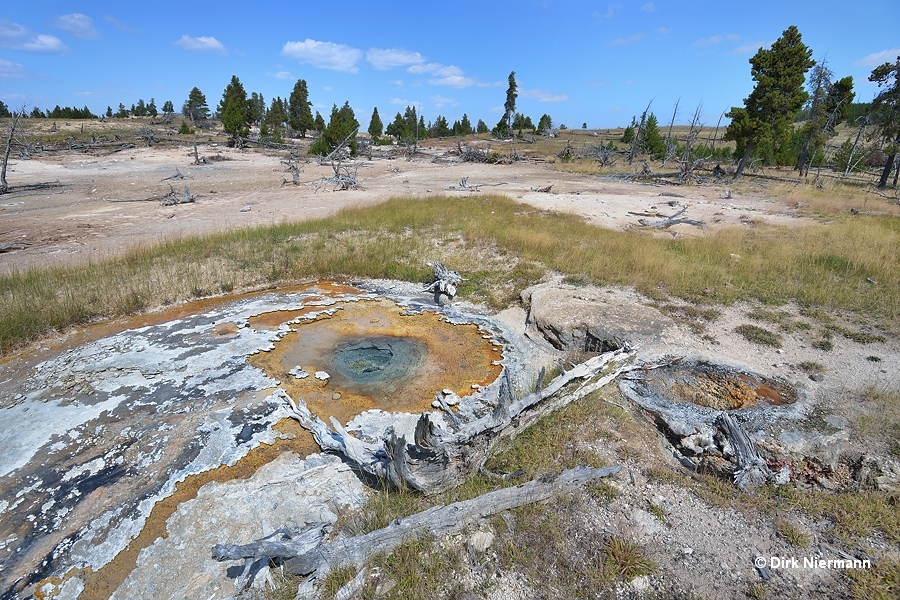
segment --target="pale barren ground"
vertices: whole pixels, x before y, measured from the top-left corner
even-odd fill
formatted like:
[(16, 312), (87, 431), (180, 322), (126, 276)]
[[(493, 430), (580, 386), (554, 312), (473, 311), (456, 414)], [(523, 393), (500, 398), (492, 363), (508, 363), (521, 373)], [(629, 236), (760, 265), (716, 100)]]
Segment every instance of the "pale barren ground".
[[(424, 147), (432, 157), (365, 160), (357, 175), (365, 189), (334, 192), (329, 185), (318, 190), (311, 182), (334, 174), (330, 166), (321, 166), (312, 161), (302, 165), (299, 186), (281, 184), (289, 176), (281, 162), (285, 153), (234, 150), (221, 146), (200, 145), (200, 155), (225, 157), (205, 165), (193, 165), (192, 148), (135, 148), (100, 157), (74, 153), (12, 163), (8, 177), (11, 186), (58, 182), (61, 187), (17, 192), (0, 197), (0, 243), (28, 242), (26, 250), (0, 254), (0, 273), (36, 266), (79, 264), (120, 254), (128, 249), (186, 235), (329, 216), (342, 208), (376, 203), (393, 196), (423, 196), (441, 193), (468, 194), (499, 192), (539, 208), (577, 213), (602, 226), (619, 229), (638, 224), (639, 213), (670, 215), (687, 205), (686, 217), (704, 221), (711, 227), (746, 222), (790, 222), (796, 219), (790, 206), (762, 195), (726, 198), (729, 179), (716, 186), (680, 188), (623, 182), (556, 170), (552, 165), (533, 161), (504, 165), (450, 162), (443, 156), (447, 148)], [(159, 198), (170, 191), (170, 182), (180, 194), (186, 184), (197, 198), (195, 203), (164, 207)], [(505, 184), (480, 188), (481, 192), (448, 191), (467, 176), (469, 185)], [(669, 231), (696, 236), (698, 228), (680, 225)], [(660, 197), (661, 192), (675, 190), (686, 198)], [(550, 194), (530, 191), (553, 184)], [(185, 178), (162, 181), (177, 171)], [(668, 206), (666, 202), (678, 200), (679, 207)]]

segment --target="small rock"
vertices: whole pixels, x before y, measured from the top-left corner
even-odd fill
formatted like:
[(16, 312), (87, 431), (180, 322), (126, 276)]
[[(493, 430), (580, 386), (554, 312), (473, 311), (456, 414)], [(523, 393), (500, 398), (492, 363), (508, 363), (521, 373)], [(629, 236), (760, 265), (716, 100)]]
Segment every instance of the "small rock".
[(492, 546), (494, 539), (494, 534), (490, 532), (476, 532), (469, 537), (468, 542), (469, 547), (480, 553), (485, 551)]
[(816, 372), (817, 373), (812, 373), (809, 375), (809, 379), (816, 382), (820, 382), (824, 380), (824, 376), (822, 373)]
[(305, 372), (302, 367), (298, 365), (289, 371), (289, 374), (293, 376), (298, 379), (303, 379), (309, 376), (309, 373)]
[(686, 556), (689, 556), (693, 554), (694, 550), (690, 547), (686, 547), (682, 549), (682, 553)]
[(431, 406), (434, 408), (441, 408), (441, 404), (438, 400), (434, 400), (433, 402), (432, 400)]
[(335, 391), (332, 396), (332, 400), (338, 400), (342, 397), (342, 393)]
[(330, 376), (327, 372), (321, 371), (316, 371), (314, 375), (315, 378), (319, 380), (326, 381), (330, 378)]
[(250, 205), (246, 205), (242, 207), (241, 206), (240, 212), (249, 212), (251, 211), (251, 207)]

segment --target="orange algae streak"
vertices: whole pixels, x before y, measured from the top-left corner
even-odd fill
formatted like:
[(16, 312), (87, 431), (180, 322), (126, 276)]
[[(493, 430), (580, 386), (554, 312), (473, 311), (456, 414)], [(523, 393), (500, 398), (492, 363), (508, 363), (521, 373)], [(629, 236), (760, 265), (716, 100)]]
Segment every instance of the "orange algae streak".
[[(150, 545), (158, 538), (168, 538), (166, 523), (175, 512), (180, 504), (196, 497), (200, 488), (207, 483), (214, 481), (219, 482), (249, 478), (262, 466), (274, 460), (284, 452), (294, 452), (303, 458), (320, 450), (311, 435), (295, 421), (286, 418), (273, 426), (283, 436), (271, 444), (263, 444), (249, 451), (247, 455), (231, 466), (224, 465), (190, 476), (178, 483), (172, 495), (157, 501), (138, 536), (110, 562), (97, 571), (71, 571), (66, 575), (83, 577), (85, 587), (79, 600), (104, 600), (109, 598), (135, 568), (140, 551)], [(38, 589), (51, 579), (36, 584)]]
[[(430, 409), (436, 392), (449, 388), (461, 396), (473, 393), (472, 385), (488, 385), (499, 376), (502, 367), (492, 363), (503, 358), (501, 349), (493, 344), (475, 324), (455, 325), (441, 320), (436, 313), (404, 314), (403, 308), (388, 300), (349, 302), (332, 315), (294, 325), (292, 331), (276, 343), (273, 351), (256, 353), (249, 359), (251, 364), (263, 370), (294, 398), (302, 398), (312, 411), (324, 419), (333, 416), (344, 424), (365, 410), (380, 409), (389, 412), (421, 413)], [(376, 344), (396, 340), (399, 344), (413, 347), (414, 363), (395, 379), (368, 385), (344, 377), (335, 367), (334, 349), (350, 344), (364, 345), (374, 339)], [(299, 366), (308, 375), (301, 379), (289, 372)], [(316, 379), (316, 372), (328, 373), (328, 379)]]

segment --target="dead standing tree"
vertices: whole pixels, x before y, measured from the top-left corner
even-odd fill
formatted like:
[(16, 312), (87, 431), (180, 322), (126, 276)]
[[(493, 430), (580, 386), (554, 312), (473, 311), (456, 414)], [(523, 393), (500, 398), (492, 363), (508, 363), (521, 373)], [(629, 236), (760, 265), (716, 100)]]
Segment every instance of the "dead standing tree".
[(7, 174), (8, 162), (12, 149), (13, 145), (17, 142), (16, 137), (16, 132), (19, 120), (25, 113), (24, 106), (22, 109), (13, 112), (10, 121), (6, 143), (2, 159), (2, 163), (0, 163), (0, 194), (6, 194), (9, 188), (7, 180)]

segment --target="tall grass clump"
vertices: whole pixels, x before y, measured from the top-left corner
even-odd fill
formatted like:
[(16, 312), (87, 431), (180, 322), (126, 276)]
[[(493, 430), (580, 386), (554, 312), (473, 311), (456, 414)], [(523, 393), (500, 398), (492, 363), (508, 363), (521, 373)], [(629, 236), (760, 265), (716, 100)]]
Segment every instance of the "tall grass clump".
[[(798, 304), (865, 313), (892, 324), (900, 317), (900, 272), (896, 248), (900, 247), (900, 220), (891, 216), (858, 216), (828, 225), (723, 229), (697, 238), (661, 239), (644, 232), (606, 230), (590, 224), (577, 216), (537, 210), (496, 194), (473, 197), (396, 198), (371, 207), (344, 210), (327, 219), (252, 228), (173, 240), (88, 266), (33, 269), (0, 277), (0, 353), (64, 327), (219, 293), (318, 278), (372, 277), (425, 282), (431, 273), (425, 262), (440, 259), (456, 269), (477, 271), (477, 281), (466, 286), (466, 293), (489, 298), (488, 290), (505, 286), (517, 264), (526, 260), (532, 267), (518, 269), (518, 286), (540, 277), (546, 267), (596, 283), (633, 286), (708, 304), (754, 299), (771, 305), (796, 300)], [(444, 246), (443, 242), (449, 236), (458, 241)], [(515, 294), (501, 295), (508, 302)]]

